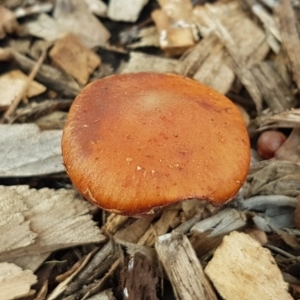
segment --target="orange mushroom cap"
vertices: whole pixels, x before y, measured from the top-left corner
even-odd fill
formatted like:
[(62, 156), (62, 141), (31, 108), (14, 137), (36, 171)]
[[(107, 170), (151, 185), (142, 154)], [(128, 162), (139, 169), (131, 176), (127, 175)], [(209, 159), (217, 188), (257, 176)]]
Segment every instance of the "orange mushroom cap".
[(178, 75), (153, 73), (136, 73), (110, 76), (87, 85), (74, 101), (69, 113), (62, 139), (62, 150), (65, 167), (75, 187), (89, 200), (106, 210), (127, 215), (135, 215), (153, 212), (153, 208), (158, 208), (181, 200), (195, 198), (208, 200), (215, 205), (223, 204), (235, 195), (245, 180), (248, 171), (250, 159), (250, 149), (248, 135), (240, 112), (230, 100), (210, 88), (195, 81)]

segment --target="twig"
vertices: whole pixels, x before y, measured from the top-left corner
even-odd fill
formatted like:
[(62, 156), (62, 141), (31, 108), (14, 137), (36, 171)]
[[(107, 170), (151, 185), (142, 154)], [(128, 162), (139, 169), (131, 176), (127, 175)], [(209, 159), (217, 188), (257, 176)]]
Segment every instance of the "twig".
[(46, 56), (46, 51), (43, 51), (39, 59), (36, 63), (29, 75), (27, 79), (25, 84), (20, 92), (15, 98), (6, 112), (3, 117), (3, 119), (1, 123), (5, 123), (6, 122), (11, 123), (11, 117), (12, 115), (15, 111), (21, 101), (25, 96), (31, 83), (38, 72), (38, 71), (42, 64)]

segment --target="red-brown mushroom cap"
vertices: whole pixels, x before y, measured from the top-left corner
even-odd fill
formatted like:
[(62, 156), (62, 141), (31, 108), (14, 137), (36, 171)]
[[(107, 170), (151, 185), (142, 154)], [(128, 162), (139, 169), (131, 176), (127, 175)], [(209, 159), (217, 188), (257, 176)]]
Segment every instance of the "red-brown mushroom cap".
[(65, 167), (75, 187), (90, 201), (107, 210), (129, 215), (134, 215), (151, 212), (155, 208), (170, 204), (185, 199), (195, 198), (208, 200), (214, 204), (219, 205), (231, 199), (238, 191), (246, 177), (250, 159), (250, 151), (248, 135), (240, 112), (230, 100), (210, 88), (190, 79), (178, 75), (151, 73), (137, 73), (111, 76), (88, 84), (74, 101), (69, 113), (62, 140), (62, 148)]

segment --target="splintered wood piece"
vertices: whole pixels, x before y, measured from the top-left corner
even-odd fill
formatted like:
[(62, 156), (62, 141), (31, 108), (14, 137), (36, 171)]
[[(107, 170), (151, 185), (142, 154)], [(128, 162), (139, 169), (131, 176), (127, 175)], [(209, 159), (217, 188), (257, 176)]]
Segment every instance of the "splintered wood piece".
[(145, 234), (139, 239), (138, 243), (139, 245), (152, 246), (155, 242), (156, 241), (158, 236), (162, 235), (168, 232), (170, 228), (172, 223), (173, 223), (175, 218), (177, 217), (179, 213), (179, 209), (165, 209), (163, 213), (159, 220), (145, 232)]
[(264, 61), (259, 63), (255, 65), (251, 68), (251, 72), (255, 78), (258, 86), (261, 92), (264, 99), (267, 103), (271, 111), (275, 114), (281, 113), (285, 111), (294, 107), (296, 102), (291, 90), (286, 84), (281, 77), (277, 72), (269, 63)]
[[(251, 95), (258, 111), (262, 111), (262, 96), (254, 77), (249, 70), (249, 67), (258, 62), (262, 61), (269, 51), (269, 47), (267, 43), (265, 34), (242, 10), (238, 1), (231, 1), (227, 2), (217, 2), (214, 4), (207, 4), (204, 6), (195, 6), (194, 13), (200, 31), (206, 36), (212, 32), (217, 35), (226, 48), (226, 49), (229, 54), (229, 60), (232, 69)], [(239, 27), (235, 25), (239, 23)]]
[(143, 217), (138, 219), (134, 222), (125, 228), (117, 232), (114, 236), (115, 239), (121, 240), (133, 243), (137, 243), (139, 239), (143, 236), (149, 227), (152, 221), (156, 216), (155, 213), (154, 215), (146, 216)]
[(121, 73), (142, 72), (149, 72), (154, 71), (152, 72), (169, 73), (174, 73), (174, 71), (175, 67), (179, 60), (173, 59), (160, 57), (137, 52), (131, 52), (129, 62), (121, 69)]
[(68, 34), (62, 38), (57, 40), (54, 45), (49, 54), (55, 64), (58, 66), (68, 74), (74, 77), (79, 83), (83, 85), (87, 83), (90, 76), (96, 68), (100, 65), (101, 61), (98, 55), (91, 50), (86, 47), (80, 42), (78, 38), (71, 34)]
[(109, 233), (110, 234), (115, 234), (129, 219), (129, 217), (120, 215), (113, 213), (111, 213), (107, 219), (103, 227), (103, 229), (104, 231)]
[(176, 72), (182, 75), (192, 77), (196, 80), (209, 86), (221, 93), (226, 94), (230, 89), (235, 78), (235, 74), (226, 61), (227, 54), (222, 43), (215, 34), (210, 34), (205, 37), (194, 47), (185, 54), (176, 66)]
[(289, 67), (292, 73), (295, 83), (300, 91), (300, 43), (299, 34), (297, 28), (297, 20), (290, 0), (280, 0), (277, 6), (274, 7), (274, 11), (279, 20), (281, 37), (282, 37), (282, 45), (286, 52), (289, 62)]
[(64, 297), (68, 296), (73, 294), (82, 288), (82, 286), (86, 285), (90, 283), (94, 282), (95, 279), (99, 278), (104, 275), (113, 263), (122, 255), (120, 246), (112, 241), (110, 241), (94, 254), (88, 263), (84, 268), (81, 273), (77, 276), (73, 282), (69, 284), (64, 293)]
[(0, 177), (36, 176), (54, 173), (63, 172), (64, 168), (62, 162), (60, 141), (62, 133), (61, 130), (44, 131), (40, 131), (38, 127), (34, 124), (16, 124), (8, 125), (0, 124)]
[(243, 189), (243, 194), (246, 199), (252, 196), (257, 195), (282, 195), (294, 197), (298, 196), (300, 191), (300, 165), (291, 162), (285, 161), (274, 160), (270, 160), (265, 162), (260, 162), (253, 165), (247, 178), (247, 181)]
[(210, 232), (208, 236), (211, 237), (228, 233), (229, 232), (240, 229), (246, 225), (246, 218), (245, 214), (234, 209), (227, 208), (222, 210), (216, 214), (210, 217), (200, 221), (191, 228), (191, 232), (195, 232), (194, 231), (202, 233), (207, 231)]
[[(14, 70), (4, 74), (0, 78), (0, 88), (1, 92), (0, 105), (0, 110), (7, 108), (13, 101), (21, 92), (25, 85), (28, 78), (24, 73), (19, 70)], [(30, 98), (38, 95), (46, 91), (46, 87), (36, 81), (32, 81), (29, 86), (24, 96)]]
[[(28, 255), (45, 253), (63, 248), (90, 243), (101, 242), (105, 240), (99, 229), (91, 219), (91, 215), (89, 215), (89, 204), (76, 196), (75, 192), (71, 190), (53, 190), (45, 188), (40, 190), (31, 189), (27, 186), (9, 186), (11, 187), (0, 186), (1, 223), (0, 232), (5, 232), (5, 234), (0, 234), (0, 245), (3, 245), (0, 255), (0, 259)], [(13, 227), (7, 228), (6, 222), (20, 215), (27, 221), (18, 220), (18, 223), (9, 223)], [(22, 231), (24, 225), (27, 229)], [(6, 243), (11, 239), (12, 243)], [(23, 240), (21, 244), (18, 240)], [(21, 236), (20, 233), (25, 232)]]
[(199, 299), (216, 300), (217, 298), (209, 282), (204, 273), (201, 265), (187, 237), (183, 235), (173, 233), (171, 234), (166, 234), (159, 237), (155, 245), (155, 249), (172, 285), (176, 299), (183, 299), (188, 300)]
[(252, 11), (259, 19), (262, 23), (266, 32), (266, 34), (267, 40), (269, 45), (276, 54), (278, 54), (280, 50), (280, 46), (278, 41), (282, 41), (280, 32), (276, 23), (274, 19), (274, 16), (269, 13), (262, 5), (258, 3), (253, 3), (255, 4), (250, 4), (251, 6)]
[(108, 17), (112, 20), (117, 21), (132, 22), (136, 22), (139, 16), (141, 11), (146, 4), (147, 4), (149, 0), (129, 0), (125, 1), (115, 0), (111, 0), (109, 1), (108, 12)]
[(284, 128), (300, 127), (300, 109), (291, 109), (293, 110), (283, 112), (283, 113), (267, 117), (260, 123), (260, 130), (262, 130), (279, 127)]
[(238, 300), (259, 299), (264, 300), (275, 299), (288, 300), (292, 299), (291, 295), (287, 292), (288, 284), (284, 282), (282, 275), (276, 263), (269, 250), (264, 248), (255, 240), (248, 235), (243, 233), (239, 233), (234, 231), (228, 236), (224, 237), (222, 244), (216, 250), (212, 259), (205, 268), (205, 272), (208, 276), (221, 296), (225, 299)]
[(58, 1), (54, 7), (53, 16), (59, 26), (60, 30), (62, 30), (66, 33), (72, 33), (78, 37), (83, 44), (89, 48), (102, 45), (106, 43), (110, 37), (110, 33), (106, 28), (100, 21), (99, 19), (94, 16), (87, 5), (86, 1), (78, 0), (69, 0), (69, 6), (63, 1)]
[(35, 284), (37, 280), (35, 275), (31, 271), (27, 270), (23, 270), (19, 267), (14, 264), (10, 263), (2, 262), (4, 263), (0, 263), (0, 281), (1, 299), (15, 299), (32, 295), (32, 293), (30, 289), (31, 285)]

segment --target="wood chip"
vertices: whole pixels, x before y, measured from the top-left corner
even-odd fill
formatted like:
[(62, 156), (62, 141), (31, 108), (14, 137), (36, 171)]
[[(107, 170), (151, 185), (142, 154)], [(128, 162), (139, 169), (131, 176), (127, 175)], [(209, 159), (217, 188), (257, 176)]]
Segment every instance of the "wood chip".
[(40, 131), (39, 128), (34, 124), (23, 124), (3, 125), (0, 125), (0, 177), (36, 176), (61, 172), (65, 171), (62, 163), (61, 148), (61, 138), (62, 130)]
[(228, 236), (224, 237), (223, 242), (215, 252), (213, 258), (208, 264), (205, 269), (205, 273), (207, 274), (217, 290), (224, 299), (238, 300), (259, 299), (263, 300), (276, 299), (287, 300), (292, 299), (291, 295), (287, 292), (288, 288), (288, 284), (283, 281), (282, 275), (276, 263), (269, 250), (265, 249), (256, 241), (246, 234), (237, 232), (233, 232)]
[(196, 32), (196, 27), (193, 22), (192, 13), (192, 4), (190, 0), (175, 1), (169, 0), (165, 0), (163, 1), (159, 1), (161, 8), (160, 10), (155, 10), (150, 14), (157, 28), (159, 35), (159, 39), (160, 47), (169, 54), (174, 55), (182, 54), (186, 50), (194, 45), (198, 38)]
[(163, 211), (162, 215), (158, 221), (147, 230), (143, 236), (139, 239), (138, 244), (141, 245), (151, 246), (154, 245), (155, 241), (156, 241), (158, 236), (162, 235), (168, 232), (171, 227), (171, 225), (174, 221), (174, 220), (178, 215), (180, 210), (176, 209), (167, 209)]
[(293, 110), (286, 111), (280, 114), (269, 116), (261, 120), (260, 125), (260, 130), (263, 130), (273, 128), (280, 128), (278, 127), (285, 128), (300, 127), (300, 109), (291, 109)]
[(99, 229), (91, 219), (91, 215), (89, 215), (89, 204), (81, 199), (76, 197), (76, 193), (71, 190), (53, 190), (45, 188), (40, 190), (31, 189), (27, 186), (9, 186), (11, 187), (0, 186), (1, 223), (0, 232), (5, 232), (5, 234), (0, 234), (1, 245), (0, 254), (0, 259), (22, 256), (30, 254), (40, 254), (68, 247), (90, 243), (101, 242), (105, 240)]
[(85, 85), (88, 81), (90, 76), (93, 72), (100, 64), (101, 61), (98, 55), (97, 55), (91, 50), (84, 46), (73, 34), (68, 34), (62, 38), (57, 40), (54, 45), (49, 54), (54, 63), (58, 66), (68, 74), (74, 77), (80, 84)]
[(165, 58), (152, 55), (150, 55), (138, 52), (131, 52), (129, 62), (123, 66), (120, 72), (122, 73), (141, 72), (149, 72), (154, 71), (152, 72), (169, 73), (174, 73), (175, 66), (179, 62), (175, 59)]
[(147, 4), (149, 0), (127, 0), (126, 2), (121, 0), (111, 0), (109, 1), (108, 12), (108, 17), (112, 20), (117, 21), (132, 22), (136, 22), (139, 16), (141, 11), (146, 4)]
[(216, 35), (210, 34), (202, 39), (196, 46), (191, 49), (184, 55), (176, 66), (176, 72), (184, 76), (189, 76), (198, 81), (211, 87), (221, 93), (226, 94), (230, 89), (235, 77), (235, 75), (227, 60), (227, 54), (223, 44)]
[(272, 113), (275, 114), (281, 113), (285, 111), (294, 107), (296, 103), (296, 100), (290, 88), (286, 84), (276, 70), (270, 63), (265, 61), (257, 64), (252, 67), (251, 70), (252, 75), (255, 77), (256, 83), (260, 90), (263, 97)]
[(297, 20), (290, 0), (280, 0), (277, 5), (274, 9), (274, 11), (277, 16), (279, 20), (281, 37), (282, 37), (283, 48), (285, 49), (289, 62), (289, 67), (292, 73), (295, 83), (300, 91), (300, 43), (299, 34), (297, 28)]
[(300, 165), (291, 162), (285, 161), (274, 160), (270, 160), (266, 162), (259, 162), (253, 165), (250, 170), (250, 173), (247, 177), (247, 181), (244, 186), (242, 191), (245, 198), (248, 198), (255, 195), (282, 195), (294, 197), (298, 196), (300, 193)]
[(0, 263), (0, 281), (1, 299), (15, 299), (32, 295), (30, 288), (33, 284), (35, 284), (37, 280), (35, 275), (31, 271), (27, 270), (23, 270), (19, 267), (13, 264), (3, 262), (5, 263)]
[[(13, 101), (19, 94), (22, 90), (27, 82), (28, 76), (19, 70), (14, 70), (0, 76), (0, 88), (1, 92), (0, 105), (0, 110), (6, 109)], [(25, 95), (29, 98), (39, 95), (46, 91), (46, 87), (36, 81), (32, 81)]]
[[(262, 96), (254, 77), (249, 70), (249, 67), (263, 60), (266, 56), (269, 50), (264, 32), (243, 12), (238, 1), (231, 1), (227, 2), (217, 2), (214, 4), (207, 4), (204, 6), (196, 6), (194, 10), (194, 15), (197, 21), (200, 32), (206, 36), (213, 33), (218, 36), (226, 48), (228, 53), (232, 69), (250, 94), (256, 106), (258, 112), (262, 111)], [(235, 25), (239, 23), (239, 27)]]
[(185, 235), (171, 234), (167, 234), (159, 237), (155, 245), (155, 249), (172, 285), (176, 299), (194, 300), (192, 299), (205, 299), (216, 300), (217, 298), (209, 282), (204, 273), (201, 265), (189, 241)]
[(87, 4), (81, 0), (70, 0), (66, 6), (63, 0), (56, 3), (53, 14), (53, 18), (46, 14), (39, 14), (36, 18), (25, 23), (24, 26), (28, 32), (32, 35), (43, 39), (52, 42), (68, 33), (71, 33), (78, 37), (79, 39), (86, 47), (91, 48), (105, 44), (111, 35), (101, 22), (90, 12)]

